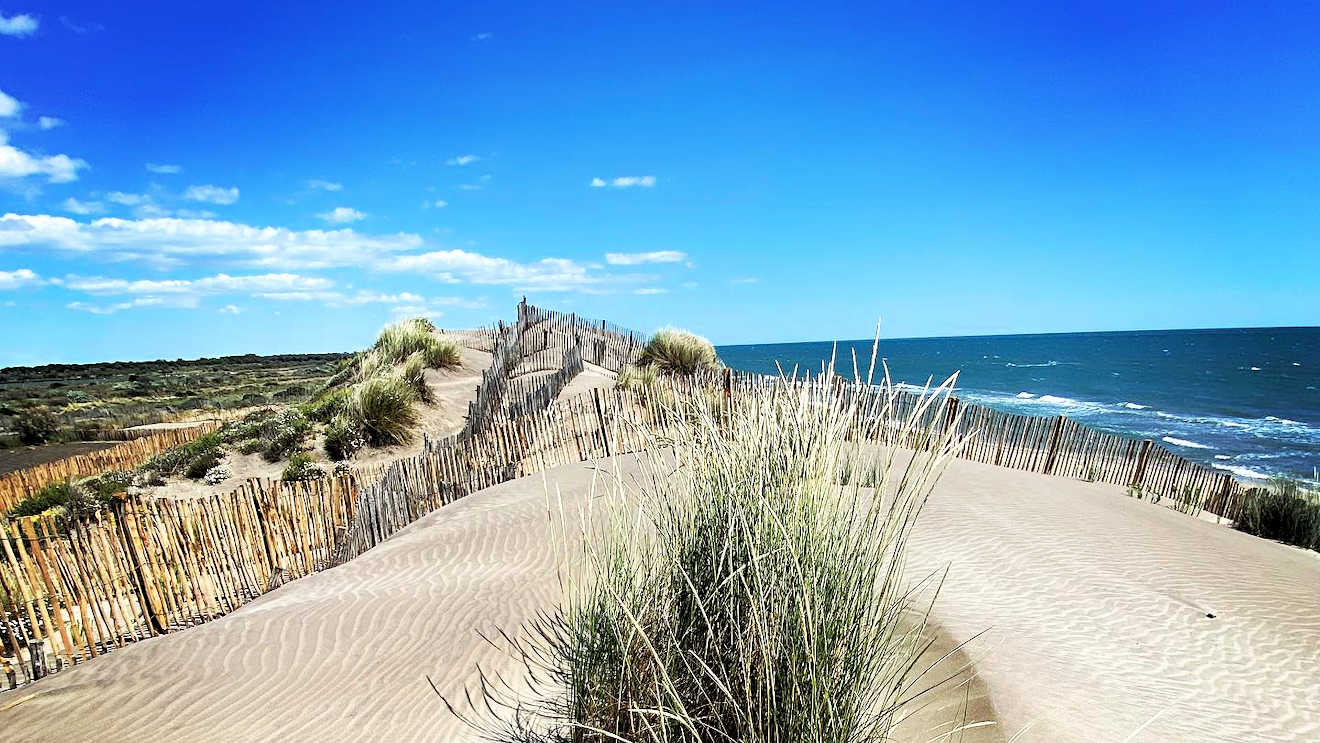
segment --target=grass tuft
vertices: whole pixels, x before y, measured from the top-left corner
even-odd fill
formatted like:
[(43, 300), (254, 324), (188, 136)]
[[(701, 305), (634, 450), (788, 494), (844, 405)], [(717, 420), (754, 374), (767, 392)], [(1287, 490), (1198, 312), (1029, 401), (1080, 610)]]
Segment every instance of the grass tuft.
[(717, 369), (719, 360), (712, 344), (705, 338), (684, 330), (673, 328), (665, 328), (656, 332), (648, 341), (644, 347), (638, 361), (639, 366), (652, 366), (660, 373), (689, 376), (701, 371)]
[[(531, 697), (511, 691), (518, 686), (485, 677), (467, 720), (500, 741), (888, 741), (900, 709), (916, 695), (912, 669), (928, 642), (921, 639), (926, 613), (900, 579), (907, 536), (944, 464), (959, 445), (945, 429), (926, 430), (917, 420), (943, 421), (942, 401), (926, 402), (901, 420), (890, 405), (864, 414), (825, 383), (805, 392), (783, 380), (769, 389), (752, 390), (717, 409), (703, 394), (682, 398), (667, 430), (654, 432), (636, 488), (616, 474), (604, 495), (593, 492), (578, 540), (564, 539), (565, 602), (560, 610), (510, 638), (510, 647), (526, 668)], [(918, 439), (929, 444), (929, 452), (905, 454), (897, 444)], [(861, 424), (887, 441), (866, 442)], [(843, 470), (859, 474), (840, 484)]]
[(349, 407), (346, 416), (357, 428), (366, 442), (373, 446), (383, 446), (407, 443), (413, 439), (412, 428), (418, 424), (420, 418), (412, 406), (418, 397), (415, 389), (398, 376), (389, 375), (368, 379), (354, 386)]
[(1267, 488), (1253, 488), (1247, 492), (1242, 514), (1235, 524), (1236, 528), (1253, 535), (1276, 540), (1309, 549), (1320, 551), (1320, 495), (1304, 490), (1295, 480), (1275, 479)]

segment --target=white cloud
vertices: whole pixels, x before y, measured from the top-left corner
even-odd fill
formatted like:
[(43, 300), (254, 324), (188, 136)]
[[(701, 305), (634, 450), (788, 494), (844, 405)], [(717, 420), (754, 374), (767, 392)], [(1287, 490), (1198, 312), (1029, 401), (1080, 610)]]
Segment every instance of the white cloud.
[(76, 301), (66, 304), (66, 308), (101, 315), (109, 315), (125, 310), (146, 307), (156, 307), (165, 306), (179, 308), (191, 308), (196, 306), (196, 301), (188, 297), (178, 297), (169, 299), (151, 296), (153, 297), (139, 297), (128, 301), (105, 305), (99, 305)]
[(98, 201), (80, 201), (70, 196), (64, 201), (62, 205), (65, 210), (69, 212), (84, 215), (102, 213), (105, 209), (104, 204)]
[(321, 277), (312, 277), (289, 273), (272, 273), (257, 275), (232, 276), (223, 273), (197, 279), (127, 279), (100, 277), (66, 276), (62, 283), (66, 289), (98, 296), (184, 294), (203, 295), (241, 293), (259, 293), (326, 290), (334, 285), (332, 280)]
[(320, 179), (309, 179), (306, 184), (308, 188), (328, 191), (333, 192), (337, 192), (343, 190), (343, 184)]
[(607, 183), (603, 178), (595, 177), (591, 180), (590, 185), (596, 188), (601, 188), (607, 185), (616, 188), (631, 188), (636, 187), (649, 188), (654, 186), (657, 182), (656, 176), (626, 176), (614, 178)]
[(128, 206), (134, 206), (149, 202), (150, 198), (144, 194), (138, 194), (113, 191), (106, 194), (105, 198), (113, 203)]
[(489, 32), (482, 32), (474, 35), (470, 37), (472, 41), (487, 41), (493, 38), (493, 33)]
[(150, 172), (158, 174), (177, 174), (183, 171), (182, 166), (175, 164), (168, 164), (146, 163), (145, 168)]
[(228, 304), (220, 308), (219, 312), (223, 314), (231, 314), (235, 315), (239, 314), (242, 310), (237, 306), (232, 304)]
[(39, 25), (38, 19), (28, 14), (20, 14), (9, 17), (0, 14), (0, 35), (4, 35), (17, 37), (30, 36), (35, 33)]
[(759, 282), (759, 277), (738, 277), (730, 280), (730, 283), (737, 284), (753, 284)]
[(234, 266), (272, 269), (309, 270), (332, 267), (374, 265), (399, 252), (420, 249), (424, 243), (416, 234), (364, 235), (350, 229), (297, 231), (279, 227), (257, 227), (220, 220), (165, 218), (136, 219), (102, 218), (87, 222), (51, 215), (22, 215), (10, 213), (0, 216), (0, 248), (47, 248), (94, 255), (117, 261), (143, 261), (158, 265), (174, 265), (186, 260), (222, 261)]
[(0, 290), (12, 290), (27, 286), (37, 286), (46, 283), (39, 275), (29, 269), (24, 268), (11, 271), (6, 271), (0, 270)]
[(184, 194), (185, 199), (222, 205), (232, 204), (239, 199), (239, 189), (235, 187), (224, 188), (211, 185), (195, 185), (189, 187)]
[(435, 280), (448, 283), (470, 282), (476, 284), (511, 285), (519, 289), (549, 291), (564, 291), (579, 290), (590, 293), (603, 292), (606, 284), (613, 282), (635, 282), (654, 278), (649, 276), (620, 276), (598, 273), (591, 266), (560, 258), (546, 258), (528, 263), (519, 263), (508, 259), (493, 257), (459, 249), (433, 251), (420, 254), (395, 256), (384, 261), (379, 265), (382, 270), (424, 274)]
[(459, 186), (460, 190), (469, 191), (478, 191), (483, 189), (483, 185), (473, 184), (460, 184)]
[[(87, 163), (81, 159), (71, 158), (66, 155), (41, 156), (22, 151), (8, 144), (8, 133), (0, 129), (0, 178), (21, 178), (33, 175), (45, 175), (50, 183), (61, 183), (75, 181), (79, 170), (87, 167)], [(0, 113), (5, 102), (0, 98)]]
[(65, 121), (59, 118), (50, 116), (40, 116), (38, 119), (38, 125), (41, 130), (50, 130), (65, 125)]
[(469, 164), (480, 160), (480, 157), (472, 154), (465, 154), (450, 159), (446, 161), (446, 165), (453, 166), (465, 166)]
[(358, 305), (375, 303), (384, 304), (409, 304), (426, 302), (425, 298), (408, 292), (403, 292), (392, 294), (361, 290), (351, 295), (336, 291), (280, 291), (259, 293), (257, 296), (267, 299), (283, 301), (319, 301), (338, 306), (347, 305)]
[(692, 289), (698, 287), (698, 282), (694, 281), (686, 281), (681, 284), (682, 287), (686, 289)]
[(364, 219), (368, 215), (354, 208), (340, 206), (335, 208), (328, 212), (318, 214), (317, 216), (325, 221), (337, 224), (346, 224)]
[(640, 288), (633, 291), (634, 294), (641, 295), (656, 295), (668, 293), (668, 289), (662, 288), (646, 287), (648, 288)]
[(448, 206), (448, 202), (444, 200), (436, 200), (433, 204), (434, 207), (439, 208), (443, 208)]
[(0, 90), (0, 118), (7, 118), (16, 116), (22, 108), (22, 104), (18, 100), (7, 94), (2, 90)]
[(686, 259), (686, 254), (681, 251), (664, 250), (638, 253), (605, 253), (607, 263), (614, 265), (635, 265), (651, 263), (669, 263), (680, 262)]

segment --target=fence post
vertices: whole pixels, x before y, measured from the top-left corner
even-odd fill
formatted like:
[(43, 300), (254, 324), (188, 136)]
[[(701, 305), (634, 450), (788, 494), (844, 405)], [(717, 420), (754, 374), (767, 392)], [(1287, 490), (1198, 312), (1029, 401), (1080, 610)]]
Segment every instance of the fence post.
[(116, 503), (113, 513), (116, 523), (118, 535), (126, 550), (134, 581), (139, 591), (141, 608), (150, 628), (154, 634), (166, 634), (166, 624), (159, 618), (164, 614), (153, 577), (143, 549), (139, 549), (138, 525), (136, 514), (128, 511), (130, 500), (121, 498)]
[(606, 456), (612, 455), (609, 439), (608, 431), (603, 413), (600, 392), (600, 388), (592, 388), (592, 394), (595, 408), (604, 444)]
[(731, 378), (731, 370), (729, 367), (725, 367), (723, 371), (723, 390), (726, 401), (731, 398), (732, 381)]
[(1061, 429), (1065, 420), (1065, 416), (1061, 415), (1056, 418), (1051, 432), (1047, 456), (1042, 470), (1043, 474), (1051, 474), (1055, 463), (1058, 445), (1061, 434)]
[(1135, 488), (1140, 488), (1142, 484), (1149, 453), (1153, 443), (1149, 438), (1142, 441), (1142, 447), (1139, 455), (1137, 464), (1129, 486)]

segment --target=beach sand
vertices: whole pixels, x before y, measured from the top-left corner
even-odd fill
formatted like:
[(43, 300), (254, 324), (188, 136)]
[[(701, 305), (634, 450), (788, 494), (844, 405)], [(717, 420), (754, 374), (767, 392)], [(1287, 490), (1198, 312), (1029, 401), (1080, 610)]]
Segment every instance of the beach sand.
[[(1320, 733), (1320, 710), (1312, 695), (1320, 674), (1320, 560), (1315, 556), (1126, 497), (1120, 488), (955, 461), (920, 519), (911, 547), (909, 574), (914, 579), (948, 567), (948, 576), (933, 616), (948, 649), (982, 632), (966, 649), (979, 674), (970, 688), (950, 688), (901, 728), (898, 740), (927, 741), (940, 735), (969, 698), (968, 722), (995, 716), (1001, 725), (967, 731), (964, 742), (1004, 740), (1030, 725), (1020, 741), (1173, 741), (1314, 740)], [(517, 627), (558, 596), (543, 481), (558, 486), (570, 517), (586, 497), (592, 476), (609, 462), (570, 465), (488, 489), (440, 509), (348, 564), (291, 583), (212, 623), (138, 644), (0, 697), (0, 740), (25, 741), (475, 740), (479, 735), (454, 719), (426, 682), (455, 697), (475, 679), (474, 666), (517, 674), (511, 659), (476, 634)]]

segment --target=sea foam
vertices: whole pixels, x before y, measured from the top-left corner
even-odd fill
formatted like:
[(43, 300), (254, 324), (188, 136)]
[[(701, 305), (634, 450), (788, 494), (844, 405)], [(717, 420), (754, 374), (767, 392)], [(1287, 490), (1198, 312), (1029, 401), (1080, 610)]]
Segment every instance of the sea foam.
[(1196, 442), (1183, 439), (1180, 439), (1168, 436), (1162, 437), (1162, 441), (1179, 447), (1199, 449), (1210, 449), (1210, 446)]

